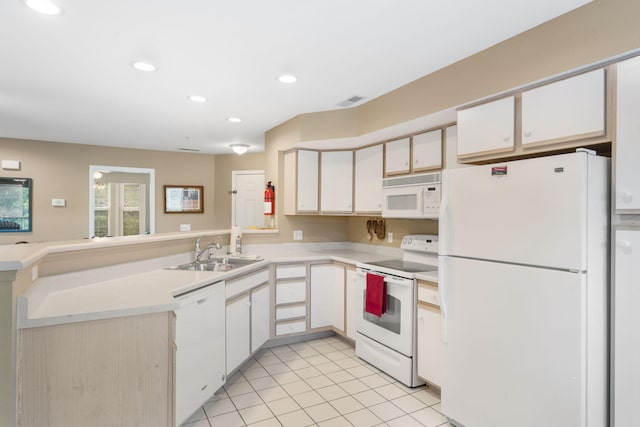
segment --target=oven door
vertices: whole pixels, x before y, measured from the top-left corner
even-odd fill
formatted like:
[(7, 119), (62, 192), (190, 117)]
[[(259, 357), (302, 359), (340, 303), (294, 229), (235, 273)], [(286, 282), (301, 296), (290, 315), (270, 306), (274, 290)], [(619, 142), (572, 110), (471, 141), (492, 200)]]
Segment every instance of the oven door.
[[(412, 356), (414, 329), (415, 288), (413, 279), (407, 279), (358, 268), (357, 275), (357, 300), (358, 306), (357, 331), (362, 334), (409, 357)], [(365, 312), (366, 272), (384, 276), (387, 289), (387, 311), (380, 317)]]

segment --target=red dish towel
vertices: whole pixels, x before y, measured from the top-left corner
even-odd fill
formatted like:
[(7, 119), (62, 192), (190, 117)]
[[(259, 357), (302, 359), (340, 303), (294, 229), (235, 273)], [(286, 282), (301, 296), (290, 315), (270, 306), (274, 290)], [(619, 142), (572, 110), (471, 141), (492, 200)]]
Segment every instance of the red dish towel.
[(365, 307), (365, 311), (376, 316), (381, 317), (386, 311), (386, 300), (387, 294), (383, 276), (367, 273), (366, 278)]

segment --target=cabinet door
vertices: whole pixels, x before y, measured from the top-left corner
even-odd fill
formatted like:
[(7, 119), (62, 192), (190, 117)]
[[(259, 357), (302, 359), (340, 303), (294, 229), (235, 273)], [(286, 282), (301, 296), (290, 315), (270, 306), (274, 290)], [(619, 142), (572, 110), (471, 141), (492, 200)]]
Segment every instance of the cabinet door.
[(283, 189), (282, 194), (284, 198), (284, 215), (292, 215), (296, 214), (297, 208), (297, 152), (292, 151), (284, 154), (284, 181), (280, 188)]
[(417, 374), (424, 379), (437, 386), (441, 386), (442, 382), (442, 354), (443, 350), (442, 335), (442, 323), (440, 310), (434, 307), (420, 305), (418, 308), (418, 314), (417, 331), (418, 339), (417, 350), (418, 354), (417, 367)]
[(637, 308), (640, 300), (640, 286), (638, 286), (638, 266), (640, 262), (640, 230), (617, 230), (615, 237), (616, 241), (615, 256), (615, 280), (613, 294), (614, 301), (613, 316), (614, 329), (612, 342), (614, 363), (613, 380), (613, 393), (615, 397), (613, 409), (616, 426), (628, 426), (637, 425), (640, 421), (640, 408), (638, 404), (640, 393), (640, 336), (637, 329), (640, 322), (640, 313)]
[(615, 186), (616, 190), (615, 209), (623, 214), (625, 210), (640, 210), (640, 182), (638, 170), (638, 161), (640, 157), (640, 57), (636, 57), (617, 64), (617, 112), (615, 155), (616, 167)]
[(474, 107), (458, 111), (457, 115), (458, 135), (458, 157), (514, 151), (515, 98), (511, 96)]
[(412, 169), (414, 172), (423, 170), (438, 169), (442, 167), (442, 130), (438, 129), (433, 131), (421, 134), (415, 135), (412, 138), (412, 148), (413, 160)]
[(358, 305), (357, 301), (358, 297), (357, 286), (356, 282), (357, 278), (356, 270), (352, 268), (346, 268), (346, 302), (345, 300), (346, 311), (345, 319), (346, 325), (346, 336), (354, 340), (356, 339), (356, 326), (358, 310), (357, 309)]
[(311, 316), (310, 320), (312, 328), (332, 326), (341, 331), (344, 331), (345, 283), (345, 269), (343, 265), (323, 264), (323, 265), (311, 265), (311, 292), (310, 307)]
[(247, 293), (226, 303), (226, 372), (228, 374), (241, 365), (251, 354), (250, 347), (250, 295)]
[(251, 353), (257, 351), (270, 337), (270, 285), (265, 285), (256, 289), (251, 292)]
[(410, 154), (410, 139), (409, 137), (385, 143), (385, 175), (408, 173), (410, 172), (410, 166), (409, 162)]
[(332, 325), (333, 311), (333, 267), (329, 264), (311, 265), (311, 275), (310, 316), (310, 324), (311, 328), (325, 327)]
[(318, 207), (318, 151), (299, 150), (297, 153), (297, 212), (318, 212)]
[(382, 189), (383, 163), (382, 144), (372, 146), (355, 151), (355, 183), (354, 188), (355, 204), (354, 209), (356, 212), (379, 213), (382, 209)]
[(321, 153), (321, 211), (329, 213), (351, 213), (353, 209), (353, 151), (329, 151)]
[(605, 123), (605, 73), (603, 68), (527, 91), (522, 94), (522, 143), (523, 147), (534, 144), (555, 143), (604, 135)]

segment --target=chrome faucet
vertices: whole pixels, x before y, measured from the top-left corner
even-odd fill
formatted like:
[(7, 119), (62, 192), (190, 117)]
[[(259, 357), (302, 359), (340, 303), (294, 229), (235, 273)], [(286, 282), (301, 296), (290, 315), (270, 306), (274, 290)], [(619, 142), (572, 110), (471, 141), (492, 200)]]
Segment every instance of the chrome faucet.
[(210, 259), (211, 257), (211, 249), (221, 250), (222, 246), (217, 242), (213, 242), (205, 247), (204, 249), (201, 249), (200, 243), (201, 239), (199, 237), (196, 241), (194, 251), (194, 263), (203, 263), (202, 258), (203, 253), (208, 253)]

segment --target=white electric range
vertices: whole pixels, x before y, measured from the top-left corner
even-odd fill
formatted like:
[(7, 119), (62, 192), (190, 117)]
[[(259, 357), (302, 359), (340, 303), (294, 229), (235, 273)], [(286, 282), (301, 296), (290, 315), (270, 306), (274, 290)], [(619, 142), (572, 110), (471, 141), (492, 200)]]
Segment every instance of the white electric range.
[[(373, 262), (358, 263), (357, 267), (358, 309), (356, 344), (356, 355), (365, 360), (409, 387), (414, 387), (425, 383), (418, 379), (416, 372), (416, 313), (417, 291), (416, 276), (420, 273), (437, 272), (438, 258), (438, 235), (408, 235), (403, 238), (401, 245), (403, 252), (402, 259), (395, 259)], [(367, 274), (383, 275), (386, 286), (386, 311), (381, 317), (365, 312), (366, 278)]]

